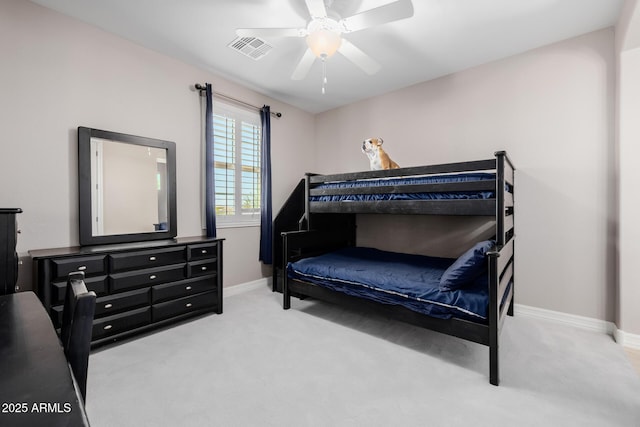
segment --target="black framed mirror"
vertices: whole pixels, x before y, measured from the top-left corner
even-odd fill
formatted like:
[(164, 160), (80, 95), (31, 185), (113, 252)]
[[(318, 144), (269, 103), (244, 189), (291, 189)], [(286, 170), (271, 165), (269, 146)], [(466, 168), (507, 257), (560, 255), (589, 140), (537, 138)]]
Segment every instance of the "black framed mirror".
[(78, 126), (79, 217), (80, 227), (79, 232), (80, 246), (123, 243), (176, 238), (177, 232), (176, 207), (176, 147), (174, 142)]

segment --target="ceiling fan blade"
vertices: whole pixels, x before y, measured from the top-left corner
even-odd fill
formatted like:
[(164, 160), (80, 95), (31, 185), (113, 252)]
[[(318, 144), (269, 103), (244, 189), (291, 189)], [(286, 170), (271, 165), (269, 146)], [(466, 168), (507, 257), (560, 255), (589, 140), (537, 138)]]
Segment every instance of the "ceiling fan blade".
[(327, 12), (325, 7), (324, 0), (305, 0), (305, 2), (309, 11), (310, 15), (312, 19), (319, 18), (323, 18), (327, 17)]
[(240, 29), (236, 29), (236, 35), (239, 37), (266, 37), (264, 38), (273, 37), (303, 37), (307, 35), (306, 29), (286, 28), (242, 28)]
[(365, 11), (344, 19), (342, 21), (348, 32), (352, 32), (406, 18), (413, 16), (414, 10), (411, 0), (399, 0), (388, 4)]
[(381, 67), (379, 63), (378, 63), (365, 53), (347, 40), (343, 38), (341, 46), (337, 51), (340, 53), (369, 75), (373, 75), (379, 71)]
[(297, 80), (301, 80), (305, 78), (314, 62), (316, 58), (312, 51), (309, 49), (307, 49), (296, 67), (290, 79)]

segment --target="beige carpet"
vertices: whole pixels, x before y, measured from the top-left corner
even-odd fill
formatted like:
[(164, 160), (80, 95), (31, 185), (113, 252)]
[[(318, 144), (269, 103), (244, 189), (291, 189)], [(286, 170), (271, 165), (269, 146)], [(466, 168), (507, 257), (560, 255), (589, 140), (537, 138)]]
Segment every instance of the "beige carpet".
[(501, 338), (501, 386), (495, 387), (488, 382), (488, 348), (394, 321), (317, 302), (293, 300), (291, 311), (281, 309), (281, 295), (262, 288), (225, 298), (225, 314), (206, 317), (94, 352), (90, 357), (87, 408), (92, 427), (133, 426), (533, 426), (640, 426), (640, 381), (621, 348), (609, 336), (523, 317), (507, 318)]

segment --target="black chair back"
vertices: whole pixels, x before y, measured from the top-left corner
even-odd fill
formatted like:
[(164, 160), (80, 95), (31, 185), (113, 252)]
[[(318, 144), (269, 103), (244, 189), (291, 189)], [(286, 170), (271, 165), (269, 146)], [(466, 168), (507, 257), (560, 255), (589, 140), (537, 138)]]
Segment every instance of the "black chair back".
[(63, 313), (61, 332), (62, 342), (65, 354), (70, 365), (81, 392), (83, 400), (86, 400), (86, 390), (89, 356), (93, 322), (96, 300), (96, 294), (92, 291), (87, 291), (83, 272), (74, 272), (69, 274), (67, 284)]

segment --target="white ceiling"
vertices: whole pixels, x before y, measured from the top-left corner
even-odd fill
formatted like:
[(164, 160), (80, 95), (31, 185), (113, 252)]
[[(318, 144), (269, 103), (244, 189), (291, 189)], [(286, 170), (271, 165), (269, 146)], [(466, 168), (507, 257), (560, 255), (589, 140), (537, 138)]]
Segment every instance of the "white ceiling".
[[(235, 37), (235, 28), (272, 27), (276, 28), (305, 27), (310, 17), (303, 0), (30, 0), (35, 3), (77, 18), (159, 52), (197, 66), (262, 93), (310, 112), (316, 113), (509, 56), (558, 41), (614, 25), (624, 0), (413, 0), (414, 17), (347, 34), (346, 38), (381, 64), (382, 68), (376, 75), (369, 76), (339, 54), (327, 59), (327, 94), (321, 95), (321, 63), (316, 61), (305, 79), (299, 81), (291, 80), (290, 76), (307, 47), (303, 38), (264, 38), (274, 48), (257, 62), (227, 47)], [(324, 0), (342, 17), (387, 4), (393, 0)]]

